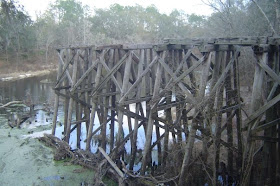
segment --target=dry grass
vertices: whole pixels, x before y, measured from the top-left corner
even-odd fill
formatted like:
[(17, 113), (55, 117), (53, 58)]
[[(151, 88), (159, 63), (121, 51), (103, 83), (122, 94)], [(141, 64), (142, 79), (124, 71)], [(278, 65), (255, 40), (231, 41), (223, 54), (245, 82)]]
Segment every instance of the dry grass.
[(33, 56), (28, 59), (21, 59), (20, 63), (17, 64), (15, 61), (14, 57), (9, 59), (8, 63), (4, 58), (0, 56), (0, 78), (7, 77), (15, 77), (21, 73), (27, 73), (27, 72), (31, 74), (35, 72), (43, 71), (47, 70), (51, 70), (56, 68), (56, 62), (54, 62), (53, 58), (49, 58), (52, 60), (48, 63), (42, 62), (40, 56)]

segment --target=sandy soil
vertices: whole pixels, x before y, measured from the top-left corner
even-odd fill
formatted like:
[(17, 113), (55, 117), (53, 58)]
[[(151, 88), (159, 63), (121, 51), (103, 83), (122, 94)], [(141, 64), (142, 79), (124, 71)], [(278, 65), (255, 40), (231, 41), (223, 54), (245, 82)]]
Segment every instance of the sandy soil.
[(50, 72), (54, 72), (57, 70), (53, 69), (49, 69), (47, 70), (32, 71), (24, 72), (19, 72), (7, 74), (1, 74), (0, 77), (0, 81), (13, 81), (26, 78), (38, 76), (42, 76), (52, 73)]

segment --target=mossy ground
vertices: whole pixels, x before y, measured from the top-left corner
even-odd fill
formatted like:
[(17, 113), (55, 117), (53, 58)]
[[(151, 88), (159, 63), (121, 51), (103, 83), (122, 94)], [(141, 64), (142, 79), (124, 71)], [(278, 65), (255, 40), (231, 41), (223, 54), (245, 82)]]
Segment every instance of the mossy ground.
[[(35, 185), (49, 185), (53, 186), (60, 185), (82, 185), (93, 184), (94, 172), (78, 165), (74, 165), (67, 161), (53, 161), (53, 153), (51, 148), (47, 147), (36, 138), (28, 138), (24, 139), (22, 135), (28, 134), (29, 129), (22, 129), (1, 127), (0, 132), (0, 185), (28, 185), (26, 186)], [(103, 181), (108, 185), (116, 185), (111, 181), (107, 179)]]

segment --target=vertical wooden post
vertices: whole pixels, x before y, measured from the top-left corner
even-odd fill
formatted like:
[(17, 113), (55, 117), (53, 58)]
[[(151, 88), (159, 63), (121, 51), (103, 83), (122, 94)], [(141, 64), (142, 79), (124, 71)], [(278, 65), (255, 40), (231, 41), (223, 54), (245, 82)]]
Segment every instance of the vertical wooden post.
[[(101, 135), (102, 138), (101, 143), (101, 147), (106, 150), (107, 136), (106, 138), (107, 121), (107, 120), (109, 109), (108, 110), (109, 106), (110, 96), (107, 96), (103, 99), (105, 99), (104, 105), (104, 117), (102, 122)], [(109, 60), (108, 65), (110, 69), (113, 67), (114, 51), (112, 48), (109, 52)], [(106, 87), (106, 92), (110, 92), (112, 82), (110, 81), (108, 81)]]
[[(161, 142), (159, 142), (158, 144), (157, 142), (158, 156), (158, 166), (160, 167), (162, 164), (162, 153)], [(159, 127), (156, 127), (156, 134), (157, 140), (160, 140), (160, 132)], [(158, 124), (160, 123), (158, 121), (154, 121)]]
[[(216, 185), (217, 183), (217, 172), (219, 164), (219, 160), (220, 140), (220, 133), (219, 135), (220, 130), (221, 118), (221, 113), (213, 113), (215, 112), (214, 108), (216, 100), (216, 110), (218, 110), (222, 107), (221, 102), (223, 98), (222, 92), (223, 88), (222, 87), (219, 89), (217, 89), (216, 93), (216, 97), (211, 97), (210, 100), (211, 100), (209, 104), (209, 112), (210, 116), (209, 117), (210, 125), (215, 126), (215, 130), (216, 131), (212, 132), (213, 142), (214, 151), (215, 155), (214, 154), (213, 173), (213, 183), (211, 184)], [(217, 46), (215, 53), (216, 53), (215, 58), (214, 70), (213, 71), (211, 84), (210, 88), (210, 92), (213, 89), (218, 79), (220, 73), (220, 69), (222, 64), (223, 54), (223, 52), (219, 51), (219, 49)], [(217, 100), (214, 99), (217, 98)]]
[[(148, 159), (148, 155), (150, 150), (152, 137), (153, 127), (153, 122), (154, 122), (152, 118), (152, 113), (156, 111), (152, 110), (156, 108), (152, 108), (149, 115), (148, 120), (146, 136), (146, 140), (144, 149), (142, 163), (141, 169), (141, 173), (143, 176), (146, 170), (146, 167)], [(154, 88), (152, 101), (156, 101), (158, 100), (154, 100), (159, 92), (161, 79), (162, 71), (162, 67), (159, 63), (158, 65), (156, 75), (155, 83)], [(165, 57), (165, 52), (162, 58), (164, 59)]]
[[(137, 146), (137, 138), (138, 130), (139, 120), (137, 119), (136, 118), (134, 124), (133, 139), (132, 146), (131, 157), (129, 165), (129, 169), (132, 170), (133, 170), (133, 168), (136, 156)], [(139, 78), (143, 71), (145, 56), (146, 54), (144, 49), (143, 48), (140, 52), (140, 59), (138, 65), (138, 69), (137, 78)], [(141, 84), (143, 83), (140, 83), (137, 87), (136, 99), (139, 99), (141, 95)], [(140, 104), (142, 103), (136, 103), (136, 109), (135, 113), (138, 114), (139, 114), (140, 108)]]
[[(82, 117), (82, 107), (80, 103), (76, 102), (76, 119), (77, 121), (81, 121)], [(77, 148), (81, 149), (80, 148), (81, 134), (81, 122), (80, 122), (76, 124), (77, 126)]]
[[(212, 53), (210, 53), (206, 63), (202, 64), (202, 74), (199, 85), (198, 99), (196, 100), (200, 101), (204, 98), (206, 89), (207, 87), (207, 82), (208, 80), (210, 67), (211, 63)], [(203, 120), (204, 125), (203, 127), (205, 132), (203, 134), (202, 132), (203, 141), (202, 160), (205, 162), (207, 162), (208, 150), (208, 145), (207, 145), (210, 135), (209, 137), (210, 132), (210, 128), (209, 123), (208, 123), (206, 118), (204, 118), (204, 122)]]
[[(66, 98), (65, 96), (64, 107), (64, 135), (66, 134), (67, 126), (68, 113), (69, 105), (69, 100), (71, 99), (67, 96)], [(67, 78), (63, 83), (64, 83), (64, 87), (65, 86), (69, 85), (69, 82)], [(65, 95), (67, 95), (66, 89), (65, 91)]]
[[(213, 169), (213, 173), (215, 170), (217, 174), (218, 172), (218, 171), (220, 163), (220, 153), (221, 135), (221, 129), (222, 119), (222, 114), (221, 110), (223, 106), (224, 85), (221, 85), (219, 89), (218, 88), (216, 96), (217, 100), (216, 107), (216, 112), (214, 117), (216, 118), (216, 129), (215, 133), (213, 137), (215, 153), (215, 164)], [(219, 70), (220, 74), (219, 75), (222, 73), (225, 68), (226, 61), (224, 60), (225, 58), (225, 52), (221, 52), (221, 61), (219, 61), (220, 65), (220, 69)], [(214, 172), (214, 175), (216, 175), (216, 180), (218, 177), (218, 175), (216, 174)], [(213, 177), (214, 179), (214, 176)]]
[[(264, 141), (263, 148), (263, 178), (265, 182), (264, 184), (267, 185), (277, 185), (276, 182), (276, 143), (273, 143), (268, 141)], [(270, 49), (272, 50), (268, 52), (268, 60), (267, 62), (269, 67), (275, 71), (276, 71), (276, 66), (278, 66), (277, 64), (279, 61), (277, 54), (277, 53), (274, 52), (273, 48)], [(278, 118), (277, 115), (276, 105), (274, 105), (266, 111), (266, 120), (265, 118), (266, 123), (268, 123)], [(271, 127), (264, 130), (264, 136), (267, 137), (276, 138), (277, 136), (277, 129), (276, 125)], [(268, 96), (270, 91), (271, 89), (272, 91), (274, 82), (270, 81), (266, 83), (267, 95)], [(272, 98), (276, 96), (276, 92), (270, 97)]]
[[(240, 88), (239, 73), (239, 63), (237, 58), (233, 64), (233, 75), (234, 79), (233, 81), (234, 91), (236, 92), (236, 96), (234, 98), (235, 103), (236, 103), (240, 106), (236, 109), (235, 114), (236, 112), (236, 118), (237, 136), (237, 140), (238, 152), (236, 166), (239, 170), (237, 170), (238, 174), (238, 178), (239, 178), (240, 170), (242, 166), (242, 157), (243, 149), (242, 130), (241, 132), (242, 123), (241, 104)], [(233, 54), (234, 56), (234, 53)]]
[[(90, 151), (90, 146), (91, 142), (92, 132), (94, 124), (95, 115), (97, 104), (97, 94), (94, 94), (91, 100), (92, 109), (91, 107), (90, 119), (89, 128), (87, 135), (86, 150), (89, 151)], [(95, 78), (95, 86), (96, 88), (99, 84), (101, 76), (102, 70), (102, 64), (100, 63), (98, 63), (97, 70)], [(104, 58), (104, 51), (100, 57), (101, 59)]]
[[(59, 103), (59, 96), (57, 93), (55, 96), (54, 114), (53, 119), (52, 134), (55, 135), (56, 126), (57, 120), (58, 111)], [(59, 61), (59, 65), (57, 73), (57, 81), (60, 76), (62, 72), (62, 65)], [(62, 56), (64, 52), (64, 50), (60, 50), (59, 52), (59, 56), (60, 55)]]
[[(122, 98), (127, 90), (128, 85), (129, 81), (129, 79), (131, 72), (132, 57), (132, 53), (131, 52), (125, 64), (125, 67), (123, 79), (122, 90), (121, 96)], [(124, 114), (123, 111), (119, 110), (118, 115), (118, 129), (117, 142), (116, 140), (117, 145), (120, 145), (121, 142), (124, 137), (123, 130), (123, 118)]]
[[(65, 96), (64, 107), (64, 125), (63, 123), (64, 128), (63, 135), (66, 135), (67, 126), (68, 112), (69, 106), (69, 102), (70, 98), (67, 96), (66, 98)], [(70, 60), (71, 54), (71, 49), (68, 49), (66, 50), (67, 54), (66, 52), (66, 57), (67, 61)], [(63, 83), (63, 86), (69, 86), (70, 84), (68, 77), (67, 79), (66, 77)], [(65, 91), (65, 95), (67, 95), (67, 93), (68, 95), (67, 90), (63, 90)]]
[[(192, 121), (190, 131), (188, 135), (186, 147), (185, 148), (185, 152), (184, 156), (180, 173), (179, 181), (179, 185), (181, 186), (185, 184), (186, 176), (186, 172), (188, 171), (188, 167), (192, 153), (193, 148), (197, 129), (197, 118), (194, 118)], [(207, 85), (208, 73), (202, 75), (201, 79), (200, 94), (198, 95), (201, 95), (201, 100), (203, 95), (205, 95), (205, 90)], [(208, 56), (207, 63), (208, 65), (206, 66), (210, 66), (212, 54), (210, 53)], [(203, 85), (205, 86), (202, 86)]]
[[(232, 113), (231, 112), (233, 111), (227, 111), (226, 114), (227, 117), (226, 124), (225, 124), (227, 128), (227, 141), (229, 146), (227, 152), (228, 150), (228, 154), (227, 163), (229, 176), (228, 179), (229, 184), (232, 184), (233, 168), (233, 138), (232, 123), (232, 119), (230, 119)], [(232, 92), (233, 92), (231, 82), (231, 71), (229, 71), (226, 77), (225, 82), (226, 101), (226, 106), (230, 107), (232, 104), (233, 99)], [(228, 51), (226, 53), (226, 64), (228, 64), (230, 60), (231, 53), (232, 52)], [(234, 110), (233, 112), (235, 112)], [(234, 63), (235, 65), (235, 62)]]
[[(110, 133), (110, 151), (111, 153), (114, 147), (114, 135), (115, 129), (114, 131), (115, 123), (115, 116), (116, 114), (114, 110), (112, 109), (111, 110), (111, 116)], [(113, 54), (114, 56), (113, 60), (114, 60), (111, 67), (112, 67), (118, 62), (120, 58), (119, 53), (119, 49), (115, 49)], [(113, 108), (116, 108), (116, 95), (112, 95), (111, 99), (111, 103), (112, 107)], [(115, 92), (116, 90), (116, 86), (113, 82), (111, 85), (111, 92)]]
[[(66, 136), (65, 140), (68, 144), (69, 143), (70, 137), (71, 126), (72, 116), (72, 112), (74, 105), (74, 99), (71, 97), (70, 96), (68, 115), (67, 123)], [(74, 56), (75, 54), (74, 60), (72, 76), (72, 81), (74, 85), (76, 83), (77, 75), (78, 59), (79, 52), (80, 51), (76, 50)]]
[[(242, 171), (241, 175), (242, 175), (241, 181), (240, 185), (249, 185), (250, 178), (252, 165), (253, 163), (253, 156), (255, 144), (255, 141), (251, 140), (250, 137), (250, 132), (252, 127), (258, 123), (258, 119), (257, 119), (252, 122), (248, 124), (247, 135), (247, 141), (246, 141), (243, 154)], [(252, 97), (250, 107), (250, 115), (252, 115), (262, 104), (262, 94), (264, 79), (264, 75), (265, 75), (264, 71), (260, 66), (256, 64), (255, 69), (254, 79)], [(267, 60), (268, 56), (267, 52), (265, 52), (260, 56), (257, 54), (261, 61), (262, 59), (267, 65)]]
[[(88, 63), (86, 63), (85, 68), (85, 73), (87, 69), (91, 66), (93, 61), (96, 59), (95, 52), (91, 46), (88, 50)], [(89, 130), (90, 120), (90, 109), (87, 105), (84, 109), (85, 118), (87, 119), (86, 124), (86, 132), (87, 134)], [(86, 89), (88, 89), (92, 87), (92, 75), (89, 75), (87, 79), (84, 81), (86, 81), (85, 86)], [(85, 94), (85, 102), (89, 104), (90, 104), (90, 100), (89, 91), (86, 91)]]
[[(166, 162), (168, 154), (169, 139), (169, 135), (170, 133), (169, 128), (172, 124), (172, 119), (171, 108), (167, 108), (169, 109), (164, 110), (166, 117), (166, 121), (167, 121), (164, 126), (165, 126), (165, 130), (163, 144), (163, 149), (162, 162), (163, 168), (166, 166)], [(167, 96), (165, 97), (166, 101), (166, 104), (170, 104), (171, 102), (172, 96), (172, 92), (171, 90), (167, 92)], [(171, 53), (171, 63), (174, 64), (176, 60), (175, 56), (173, 55), (175, 54), (174, 50), (170, 51), (169, 52), (169, 56)], [(170, 79), (170, 78), (167, 72), (163, 72), (164, 80), (164, 84), (166, 84)], [(174, 144), (175, 146), (175, 143)]]
[[(82, 108), (81, 103), (77, 102), (76, 103), (76, 120), (78, 123), (76, 124), (77, 132), (77, 148), (80, 148), (81, 134), (81, 122), (78, 121), (81, 121), (82, 117)], [(77, 71), (77, 75), (76, 79), (79, 79), (82, 73), (83, 73), (82, 68), (82, 63), (84, 63), (84, 61), (78, 57)], [(85, 83), (82, 84), (82, 89), (86, 88), (85, 87)], [(81, 97), (81, 93), (77, 93), (77, 96), (80, 97)], [(84, 58), (85, 60), (85, 55)]]

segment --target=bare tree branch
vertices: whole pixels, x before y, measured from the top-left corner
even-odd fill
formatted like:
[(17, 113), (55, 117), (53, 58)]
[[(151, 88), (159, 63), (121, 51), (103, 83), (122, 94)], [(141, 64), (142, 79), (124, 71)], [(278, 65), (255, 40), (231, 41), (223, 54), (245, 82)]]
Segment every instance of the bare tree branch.
[(252, 1), (258, 8), (263, 15), (267, 21), (270, 27), (273, 32), (274, 35), (278, 35), (277, 34), (270, 21), (263, 10), (255, 0), (252, 0)]
[(279, 7), (278, 0), (274, 0), (275, 4), (275, 9), (276, 15), (275, 19), (276, 21), (275, 25), (275, 29), (278, 35), (279, 31), (279, 18), (280, 20)]

